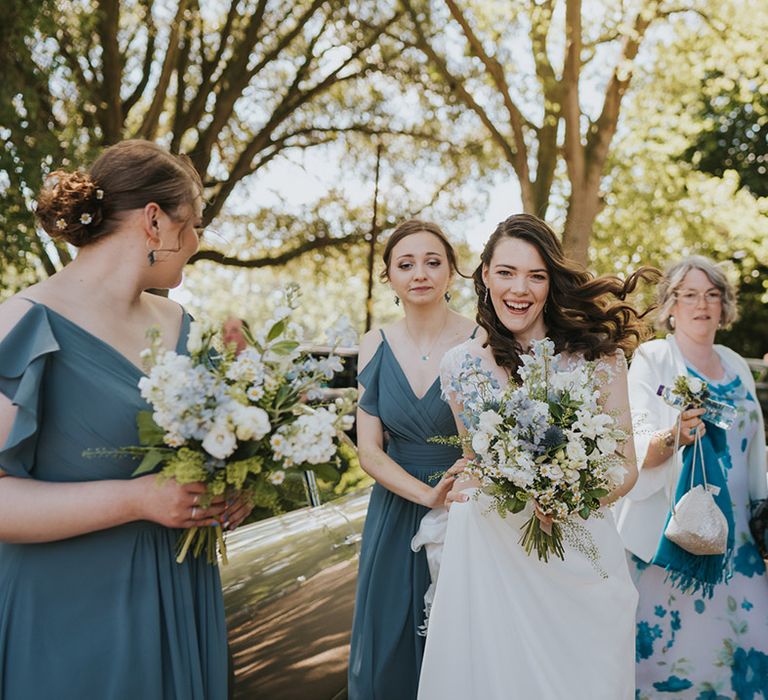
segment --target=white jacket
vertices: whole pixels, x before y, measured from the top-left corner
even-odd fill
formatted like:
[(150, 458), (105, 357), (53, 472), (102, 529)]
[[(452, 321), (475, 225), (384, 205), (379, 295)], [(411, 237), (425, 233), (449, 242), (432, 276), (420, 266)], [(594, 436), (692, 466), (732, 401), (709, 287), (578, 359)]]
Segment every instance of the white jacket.
[[(669, 335), (666, 339), (653, 340), (643, 344), (637, 349), (628, 373), (629, 399), (633, 422), (634, 437), (639, 475), (635, 486), (616, 506), (618, 528), (627, 549), (646, 562), (650, 561), (656, 552), (665, 524), (670, 502), (670, 488), (676, 486), (677, 477), (669, 472), (675, 467), (674, 455), (656, 468), (642, 469), (653, 433), (673, 427), (679, 411), (667, 405), (656, 393), (659, 385), (671, 386), (677, 376), (687, 373), (685, 361), (673, 336)], [(759, 428), (747, 454), (749, 493), (751, 501), (768, 497), (766, 453), (762, 412), (758, 410)], [(736, 353), (723, 345), (714, 345), (715, 349), (725, 366), (737, 372), (742, 382), (753, 397), (757, 398), (754, 379), (746, 362)]]

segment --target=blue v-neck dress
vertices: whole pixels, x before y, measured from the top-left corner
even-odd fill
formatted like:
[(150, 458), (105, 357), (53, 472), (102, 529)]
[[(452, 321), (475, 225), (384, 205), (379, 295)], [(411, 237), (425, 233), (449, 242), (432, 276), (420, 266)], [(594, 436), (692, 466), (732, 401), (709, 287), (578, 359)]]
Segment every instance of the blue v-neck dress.
[[(223, 700), (227, 695), (226, 631), (218, 568), (189, 556), (181, 566), (174, 561), (178, 531), (144, 520), (54, 542), (35, 544), (0, 543), (0, 696), (1, 700)], [(114, 348), (47, 307), (35, 303), (0, 344), (0, 391), (19, 407), (10, 435), (0, 450), (0, 467), (10, 476), (53, 482), (76, 482), (129, 479), (136, 466), (135, 460), (110, 457), (82, 457), (85, 450), (138, 444), (136, 413), (148, 407), (136, 388), (142, 371)], [(184, 351), (190, 317), (185, 315), (176, 351)]]
[[(411, 552), (411, 541), (428, 509), (397, 495), (376, 483), (373, 488), (363, 533), (351, 646), (348, 687), (350, 700), (410, 700), (416, 698), (424, 644), (419, 628), (424, 620), (424, 596), (430, 582), (425, 552)], [(376, 352), (359, 376), (359, 382), (365, 389), (359, 407), (367, 413), (379, 418), (387, 435), (386, 453), (407, 472), (424, 482), (434, 486), (437, 481), (430, 478), (451, 466), (461, 455), (459, 448), (426, 442), (430, 437), (456, 435), (456, 427), (449, 405), (441, 398), (439, 377), (421, 398), (415, 395), (383, 332), (382, 340)]]

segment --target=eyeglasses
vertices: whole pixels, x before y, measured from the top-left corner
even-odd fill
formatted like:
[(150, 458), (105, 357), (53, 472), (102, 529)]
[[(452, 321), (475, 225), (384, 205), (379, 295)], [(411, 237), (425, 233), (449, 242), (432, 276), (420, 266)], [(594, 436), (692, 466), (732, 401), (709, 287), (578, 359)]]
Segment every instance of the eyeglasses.
[(705, 292), (699, 292), (691, 291), (679, 292), (675, 294), (677, 301), (686, 306), (692, 306), (698, 303), (699, 298), (702, 298), (706, 304), (717, 304), (722, 302), (723, 294), (717, 290), (709, 290)]

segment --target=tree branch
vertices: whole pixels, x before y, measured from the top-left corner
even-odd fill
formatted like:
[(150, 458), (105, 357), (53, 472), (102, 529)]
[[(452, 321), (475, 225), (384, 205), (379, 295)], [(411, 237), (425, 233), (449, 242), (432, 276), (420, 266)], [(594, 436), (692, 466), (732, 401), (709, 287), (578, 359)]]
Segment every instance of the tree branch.
[(648, 0), (639, 11), (633, 23), (633, 31), (625, 40), (620, 58), (607, 85), (602, 109), (588, 136), (585, 152), (587, 169), (586, 176), (590, 181), (599, 180), (609, 151), (610, 144), (615, 133), (620, 112), (621, 101), (630, 83), (632, 72), (632, 63), (636, 57), (645, 34), (652, 21), (657, 17), (658, 0)]
[(310, 241), (306, 241), (278, 255), (242, 260), (236, 257), (232, 257), (215, 250), (201, 250), (190, 258), (189, 265), (202, 260), (207, 260), (223, 265), (252, 269), (283, 265), (291, 260), (309, 252), (329, 247), (336, 247), (358, 242), (364, 239), (364, 233), (359, 232), (338, 238), (320, 237)]
[(124, 116), (122, 112), (122, 102), (120, 96), (120, 88), (122, 81), (123, 61), (118, 42), (119, 21), (120, 11), (119, 0), (99, 0), (97, 28), (102, 54), (102, 76), (99, 92), (101, 98), (97, 104), (97, 112), (106, 144), (113, 144), (121, 139)]
[(493, 139), (503, 152), (507, 160), (514, 168), (516, 161), (516, 152), (505, 136), (500, 132), (487, 113), (475, 100), (465, 87), (462, 79), (452, 74), (445, 60), (436, 52), (427, 39), (420, 24), (417, 13), (409, 0), (401, 0), (409, 15), (416, 33), (416, 41), (413, 45), (425, 54), (442, 76), (451, 92), (455, 93), (464, 104), (476, 114)]
[(183, 34), (182, 43), (177, 58), (177, 64), (175, 72), (176, 78), (176, 88), (172, 134), (170, 149), (174, 154), (179, 152), (183, 137), (186, 132), (184, 106), (186, 86), (185, 78), (187, 73), (192, 42), (191, 31), (191, 22), (188, 18), (184, 23), (185, 30)]
[(481, 42), (464, 15), (454, 0), (444, 0), (453, 18), (460, 26), (464, 35), (468, 41), (471, 53), (481, 61), (500, 93), (509, 116), (510, 123), (515, 144), (515, 153), (513, 166), (520, 182), (523, 201), (525, 211), (532, 211), (534, 207), (527, 157), (527, 148), (524, 137), (523, 129), (524, 117), (512, 99), (503, 68), (495, 58), (488, 55)]
[(167, 93), (179, 48), (179, 34), (188, 0), (179, 0), (177, 11), (171, 26), (168, 41), (168, 45), (162, 67), (161, 72), (152, 102), (145, 115), (140, 132), (143, 138), (151, 140), (155, 137), (161, 113), (167, 98)]
[[(299, 81), (295, 79), (287, 91), (281, 102), (275, 109), (268, 122), (242, 151), (230, 172), (229, 178), (217, 193), (204, 212), (204, 219), (210, 221), (217, 215), (226, 199), (239, 181), (251, 172), (253, 160), (258, 153), (272, 143), (272, 135), (276, 128), (303, 105), (332, 86), (340, 83), (358, 78), (368, 72), (371, 66), (364, 66), (360, 71), (341, 77), (340, 73), (374, 44), (381, 32), (400, 16), (397, 12), (393, 17), (386, 21), (351, 53), (349, 57), (323, 79), (310, 88), (302, 92), (298, 89)], [(311, 46), (307, 55), (307, 61), (311, 60)], [(302, 66), (297, 72), (301, 72)]]
[(147, 41), (142, 68), (141, 78), (130, 96), (123, 102), (122, 109), (122, 113), (127, 116), (132, 108), (142, 96), (147, 85), (150, 77), (154, 54), (157, 29), (152, 16), (151, 3), (149, 0), (143, 2), (145, 9), (145, 22), (147, 26)]
[(566, 49), (563, 73), (563, 115), (565, 123), (565, 133), (564, 152), (569, 178), (572, 184), (582, 183), (585, 176), (585, 162), (584, 149), (581, 139), (581, 111), (579, 101), (579, 91), (581, 60), (580, 58), (582, 33), (581, 14), (581, 0), (566, 0)]
[(292, 42), (311, 18), (327, 0), (313, 0), (312, 4), (298, 20), (296, 26), (279, 40), (274, 48), (251, 70), (246, 70), (256, 41), (263, 16), (252, 16), (243, 41), (233, 51), (233, 55), (218, 81), (221, 88), (218, 94), (211, 122), (198, 139), (198, 143), (194, 150), (194, 162), (199, 172), (205, 172), (210, 161), (211, 151), (222, 129), (233, 113), (236, 102), (254, 75), (275, 58)]
[[(185, 113), (179, 110), (177, 119), (178, 125), (175, 129), (175, 136), (180, 140), (184, 132), (200, 119), (204, 111), (206, 102), (212, 86), (212, 78), (218, 68), (228, 42), (232, 36), (232, 31), (235, 19), (238, 15), (238, 0), (231, 0), (226, 19), (222, 28), (219, 32), (219, 44), (213, 58), (208, 62), (203, 55), (201, 70), (201, 82), (197, 89), (196, 93)], [(199, 38), (202, 48), (204, 31), (201, 23)], [(186, 41), (191, 43), (189, 34)]]
[(536, 175), (533, 185), (534, 207), (531, 211), (541, 218), (545, 218), (547, 211), (559, 154), (558, 137), (559, 124), (562, 117), (562, 87), (556, 75), (548, 55), (548, 39), (554, 9), (552, 0), (538, 4), (531, 0), (530, 9), (530, 35), (536, 72), (544, 99), (544, 115), (541, 127), (535, 128), (538, 141)]

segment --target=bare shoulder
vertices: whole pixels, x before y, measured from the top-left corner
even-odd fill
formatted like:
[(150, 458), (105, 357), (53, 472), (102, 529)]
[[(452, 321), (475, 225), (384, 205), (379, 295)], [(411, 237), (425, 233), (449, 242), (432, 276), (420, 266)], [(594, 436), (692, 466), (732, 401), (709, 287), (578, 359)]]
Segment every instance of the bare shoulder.
[(26, 314), (33, 305), (32, 302), (19, 295), (15, 295), (1, 304), (0, 305), (0, 339), (4, 338), (17, 324)]
[(455, 312), (452, 312), (452, 326), (457, 333), (465, 337), (470, 337), (477, 327), (478, 333), (483, 329), (477, 326), (477, 324), (474, 320)]
[(375, 328), (365, 333), (360, 339), (358, 350), (358, 371), (362, 369), (368, 363), (375, 353), (382, 341), (381, 329)]
[(143, 301), (151, 311), (155, 315), (168, 320), (170, 322), (177, 320), (184, 314), (184, 310), (182, 306), (176, 302), (166, 297), (148, 292), (143, 292), (142, 297)]

